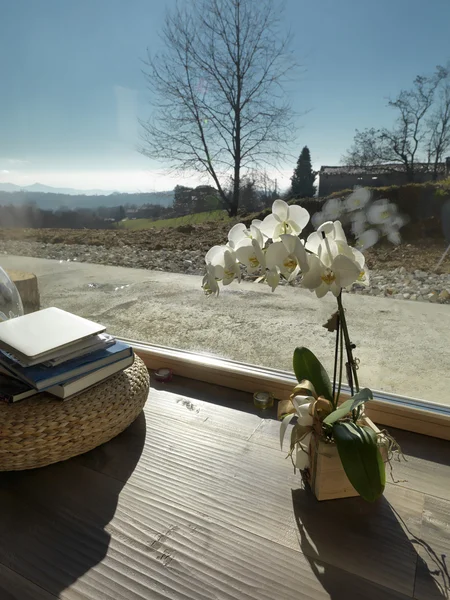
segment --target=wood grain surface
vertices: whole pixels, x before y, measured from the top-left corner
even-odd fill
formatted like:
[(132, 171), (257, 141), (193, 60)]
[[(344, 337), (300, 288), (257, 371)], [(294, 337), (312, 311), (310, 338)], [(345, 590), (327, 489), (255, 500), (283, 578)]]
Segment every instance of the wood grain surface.
[(449, 519), (450, 443), (405, 432), (393, 431), (407, 456), (407, 462), (394, 464), (394, 477), (399, 483), (388, 483), (384, 497), (372, 505), (355, 498), (318, 503), (304, 487), (279, 445), (279, 426), (272, 411), (258, 413), (240, 392), (177, 377), (171, 384), (153, 386), (145, 410), (131, 427), (114, 440), (82, 456), (46, 468), (0, 475), (0, 599), (49, 600), (171, 599), (316, 600), (335, 599), (392, 600), (449, 598), (447, 559), (450, 549)]

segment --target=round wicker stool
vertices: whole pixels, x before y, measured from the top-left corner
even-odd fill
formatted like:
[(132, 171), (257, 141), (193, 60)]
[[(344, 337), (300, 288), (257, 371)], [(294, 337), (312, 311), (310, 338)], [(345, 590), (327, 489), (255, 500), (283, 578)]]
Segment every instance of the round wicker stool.
[(39, 467), (67, 459), (86, 452), (108, 441), (120, 433), (136, 419), (145, 404), (149, 389), (149, 377), (148, 372), (142, 360), (136, 357), (132, 366), (102, 383), (66, 401), (62, 401), (45, 394), (30, 398), (14, 404), (0, 403), (0, 471), (22, 470)]

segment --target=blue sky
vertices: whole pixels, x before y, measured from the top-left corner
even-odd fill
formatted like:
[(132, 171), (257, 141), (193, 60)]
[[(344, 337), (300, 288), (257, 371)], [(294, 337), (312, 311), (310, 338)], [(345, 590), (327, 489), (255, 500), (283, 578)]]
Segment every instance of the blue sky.
[[(166, 8), (175, 4), (170, 0), (0, 0), (0, 55), (2, 59), (0, 106), (0, 180), (24, 185), (36, 181), (50, 185), (135, 191), (172, 188), (181, 179), (165, 176), (162, 164), (153, 163), (138, 153), (139, 133), (137, 118), (149, 116), (148, 95), (141, 70), (147, 47), (153, 52), (159, 46), (158, 34)], [(298, 119), (298, 144), (292, 150), (297, 155), (304, 144), (309, 145), (315, 166), (337, 163), (352, 141), (355, 128), (389, 125), (393, 113), (386, 106), (386, 97), (409, 85), (417, 74), (432, 72), (436, 64), (446, 63), (450, 58), (448, 27), (450, 16), (450, 0), (432, 0), (427, 8), (421, 0), (286, 0), (284, 20), (292, 28), (294, 53), (305, 70), (290, 86), (288, 94), (296, 110), (303, 114)], [(285, 186), (294, 165), (287, 163), (277, 178)], [(184, 180), (185, 184), (195, 184), (195, 180)]]

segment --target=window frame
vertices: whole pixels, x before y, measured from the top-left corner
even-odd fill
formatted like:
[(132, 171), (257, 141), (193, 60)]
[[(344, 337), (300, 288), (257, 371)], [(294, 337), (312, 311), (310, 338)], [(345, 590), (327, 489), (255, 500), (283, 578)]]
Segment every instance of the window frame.
[[(150, 344), (139, 341), (121, 338), (125, 342), (131, 345), (138, 356), (142, 359), (149, 370), (155, 370), (161, 368), (169, 368), (177, 375), (246, 392), (267, 391), (272, 393), (277, 400), (286, 400), (297, 382), (293, 373), (252, 365), (199, 353)], [(373, 389), (374, 399), (366, 405), (366, 414), (373, 421), (382, 426), (397, 428), (450, 441), (450, 408), (445, 405), (393, 394)], [(343, 385), (343, 396), (350, 393), (348, 387)]]

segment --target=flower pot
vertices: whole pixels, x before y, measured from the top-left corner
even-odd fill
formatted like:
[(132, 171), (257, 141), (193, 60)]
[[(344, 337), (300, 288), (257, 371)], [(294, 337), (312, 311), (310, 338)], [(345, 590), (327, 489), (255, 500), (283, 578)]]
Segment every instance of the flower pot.
[[(332, 442), (328, 442), (314, 430), (311, 439), (309, 448), (310, 460), (310, 465), (307, 480), (318, 501), (358, 496), (359, 495), (348, 479), (341, 462), (336, 445)], [(384, 462), (386, 462), (388, 457), (388, 444), (381, 441), (379, 448)], [(379, 430), (369, 418), (363, 417), (360, 423), (371, 428), (378, 434)]]

